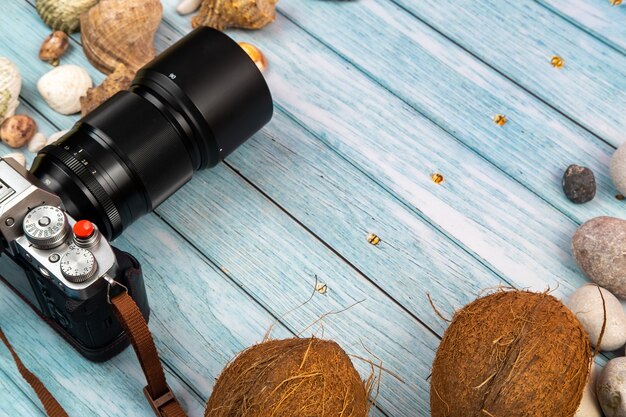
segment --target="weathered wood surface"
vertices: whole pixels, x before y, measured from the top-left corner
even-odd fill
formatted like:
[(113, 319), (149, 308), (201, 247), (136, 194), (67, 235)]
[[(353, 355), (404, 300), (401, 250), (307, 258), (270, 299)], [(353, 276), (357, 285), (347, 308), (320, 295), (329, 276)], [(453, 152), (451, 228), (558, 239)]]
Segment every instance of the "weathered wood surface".
[[(116, 244), (138, 256), (144, 266), (154, 313), (151, 324), (174, 388), (197, 417), (221, 369), (236, 352), (260, 340), (273, 322), (275, 337), (322, 332), (320, 325), (307, 329), (321, 315), (365, 301), (323, 321), (323, 335), (337, 339), (348, 351), (366, 357), (372, 352), (405, 380), (404, 384), (386, 375), (374, 415), (402, 416), (429, 415), (427, 378), (438, 340), (446, 327), (427, 302), (426, 292), (449, 314), (485, 289), (502, 284), (539, 289), (558, 286), (557, 295), (565, 296), (585, 281), (569, 255), (569, 239), (579, 223), (600, 214), (622, 215), (625, 206), (617, 200), (606, 169), (612, 146), (623, 141), (623, 116), (623, 98), (623, 56), (616, 49), (610, 14), (603, 15), (608, 23), (587, 32), (587, 20), (575, 26), (537, 3), (523, 1), (496, 14), (488, 11), (496, 2), (407, 2), (401, 7), (379, 0), (364, 2), (282, 2), (278, 22), (259, 32), (229, 31), (233, 37), (259, 45), (271, 62), (267, 77), (278, 108), (273, 122), (229, 158), (227, 164), (200, 174), (152, 215), (134, 225)], [(139, 391), (143, 381), (131, 351), (104, 365), (93, 365), (81, 359), (4, 288), (0, 288), (0, 323), (24, 357), (73, 415), (94, 416), (151, 415)], [(68, 127), (78, 118), (59, 115), (48, 108), (35, 89), (36, 80), (51, 67), (36, 58), (41, 39), (48, 33), (29, 2), (6, 2), (0, 18), (0, 53), (19, 65), (24, 79), (22, 111), (34, 116), (45, 134)], [(42, 415), (40, 406), (7, 357), (0, 349), (0, 415)], [(575, 162), (593, 167), (600, 185), (595, 202), (574, 207), (561, 195), (559, 179), (565, 166)], [(175, 15), (176, 0), (164, 0), (165, 19), (157, 35), (156, 48), (161, 50), (190, 30), (189, 18)], [(539, 47), (539, 39), (549, 45), (567, 45), (566, 67), (561, 73), (549, 66), (550, 53)], [(74, 36), (70, 53), (62, 62), (84, 66), (98, 83), (103, 77), (83, 58), (79, 36)], [(330, 289), (288, 315), (283, 315), (309, 298), (316, 277)], [(525, 30), (537, 20), (553, 24), (526, 37), (511, 35)], [(505, 113), (511, 122), (501, 128), (490, 122), (495, 113)], [(429, 179), (432, 172), (442, 172), (446, 181), (438, 186)], [(383, 239), (376, 247), (364, 239), (373, 231)], [(566, 16), (559, 0), (541, 0)], [(506, 45), (486, 41), (486, 36), (508, 40)], [(369, 367), (356, 362), (364, 377)], [(486, 12), (470, 23), (471, 15)], [(594, 77), (595, 84), (579, 85)], [(504, 64), (497, 54), (507, 54)]]

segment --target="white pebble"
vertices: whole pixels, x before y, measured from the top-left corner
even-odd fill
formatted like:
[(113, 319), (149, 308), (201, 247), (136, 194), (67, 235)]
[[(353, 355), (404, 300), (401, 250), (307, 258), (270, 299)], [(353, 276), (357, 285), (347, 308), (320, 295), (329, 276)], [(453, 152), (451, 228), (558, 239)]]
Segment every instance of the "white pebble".
[(596, 396), (596, 383), (599, 372), (597, 370), (595, 363), (593, 363), (587, 384), (585, 388), (581, 402), (577, 411), (573, 417), (602, 417), (602, 412)]
[(47, 141), (47, 144), (51, 144), (57, 141), (69, 131), (69, 129), (65, 130), (64, 130), (51, 134), (53, 135), (50, 135)]
[(12, 152), (14, 153), (9, 153), (1, 157), (4, 158), (11, 158), (13, 159), (20, 164), (20, 165), (25, 166), (26, 162), (25, 157), (21, 152)]
[(612, 293), (605, 289), (592, 284), (588, 284), (575, 291), (571, 296), (567, 304), (568, 307), (576, 316), (589, 335), (591, 344), (595, 346), (599, 338), (603, 324), (605, 319), (602, 298), (598, 290), (602, 291), (602, 295), (604, 298), (606, 310), (606, 326), (604, 334), (601, 341), (600, 350), (605, 351), (612, 351), (618, 349), (626, 344), (626, 316), (620, 302)]
[(36, 153), (44, 147), (46, 146), (47, 142), (47, 138), (40, 132), (38, 132), (32, 137), (28, 143), (28, 150), (33, 153)]
[(610, 169), (613, 182), (618, 191), (626, 196), (626, 143), (623, 143), (617, 150), (614, 154), (611, 160), (611, 165)]
[(626, 417), (626, 357), (620, 357), (611, 360), (607, 363), (600, 374), (596, 384), (596, 394), (601, 407), (606, 417)]
[(184, 15), (189, 14), (197, 10), (200, 6), (202, 2), (202, 0), (182, 0), (182, 1), (176, 9), (179, 14)]

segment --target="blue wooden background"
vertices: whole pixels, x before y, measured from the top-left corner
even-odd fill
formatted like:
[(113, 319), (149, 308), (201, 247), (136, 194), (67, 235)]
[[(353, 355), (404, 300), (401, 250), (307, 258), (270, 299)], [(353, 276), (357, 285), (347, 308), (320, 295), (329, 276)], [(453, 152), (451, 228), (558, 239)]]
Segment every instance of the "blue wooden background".
[[(275, 98), (275, 119), (216, 169), (199, 173), (179, 192), (114, 243), (138, 256), (143, 265), (153, 309), (152, 326), (171, 384), (192, 416), (199, 416), (221, 369), (238, 351), (261, 340), (271, 326), (273, 337), (314, 334), (335, 339), (351, 354), (380, 358), (385, 367), (402, 376), (403, 383), (385, 374), (373, 416), (429, 416), (428, 376), (437, 345), (446, 326), (429, 305), (426, 294), (448, 315), (488, 288), (503, 285), (534, 289), (557, 288), (556, 295), (564, 297), (586, 281), (570, 255), (570, 238), (579, 224), (600, 214), (624, 217), (625, 203), (616, 200), (607, 165), (614, 148), (626, 139), (626, 6), (613, 7), (608, 0), (368, 0), (352, 1), (282, 0), (277, 21), (261, 31), (228, 31), (236, 40), (254, 43), (266, 54), (270, 67), (266, 75)], [(5, 288), (0, 288), (0, 324), (30, 367), (59, 398), (72, 416), (152, 416), (139, 390), (144, 382), (132, 350), (98, 366), (82, 359)], [(36, 80), (51, 68), (36, 57), (41, 41), (50, 32), (35, 13), (34, 0), (0, 0), (0, 55), (15, 61), (24, 76), (20, 112), (33, 116), (45, 134), (69, 127), (78, 118), (59, 115), (48, 108), (36, 90)], [(18, 374), (7, 353), (0, 348), (0, 416), (43, 416), (40, 404)], [(570, 162), (592, 167), (599, 183), (595, 201), (576, 207), (561, 194), (560, 176)], [(155, 43), (160, 51), (190, 30), (190, 18), (176, 15), (177, 0), (164, 0), (164, 18)], [(104, 78), (85, 59), (77, 34), (62, 62), (85, 66), (97, 84)], [(329, 289), (295, 311), (311, 294), (317, 277)], [(361, 303), (310, 328), (323, 313), (340, 310), (364, 299)], [(566, 66), (559, 71), (550, 65), (552, 55), (562, 55)], [(500, 112), (510, 121), (500, 128), (490, 120)], [(383, 241), (374, 247), (365, 238), (375, 232)], [(430, 178), (437, 171), (446, 179), (438, 186)], [(369, 365), (354, 360), (365, 378)]]

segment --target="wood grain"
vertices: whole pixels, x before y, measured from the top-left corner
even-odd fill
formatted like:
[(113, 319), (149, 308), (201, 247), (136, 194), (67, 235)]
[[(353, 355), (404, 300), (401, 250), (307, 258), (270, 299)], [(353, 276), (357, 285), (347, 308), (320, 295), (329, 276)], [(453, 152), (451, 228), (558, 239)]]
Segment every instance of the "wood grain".
[[(502, 18), (512, 27), (535, 18), (544, 23), (552, 16), (556, 28), (572, 39), (584, 39), (580, 47), (565, 42), (564, 35), (550, 28), (514, 42), (509, 61), (536, 59), (516, 68), (509, 63), (491, 62), (497, 53), (483, 50), (486, 35), (475, 32), (468, 17), (493, 2), (460, 3), (457, 8), (413, 3), (413, 14), (429, 6), (426, 23), (390, 2), (281, 2), (279, 21), (260, 32), (229, 31), (232, 36), (258, 45), (270, 59), (267, 77), (278, 107), (274, 121), (215, 170), (201, 173), (156, 212), (134, 225), (116, 244), (138, 256), (144, 266), (154, 313), (151, 324), (177, 392), (183, 392), (192, 415), (200, 415), (218, 372), (236, 352), (260, 339), (279, 316), (273, 335), (313, 334), (336, 338), (349, 352), (369, 357), (371, 352), (406, 380), (403, 384), (385, 375), (376, 415), (405, 416), (428, 415), (428, 374), (438, 339), (445, 327), (425, 299), (428, 291), (446, 313), (473, 299), (481, 289), (505, 284), (542, 289), (549, 285), (565, 296), (585, 281), (569, 255), (569, 238), (580, 222), (599, 213), (622, 214), (605, 171), (612, 147), (579, 125), (583, 125), (615, 145), (620, 121), (613, 131), (604, 125), (618, 114), (600, 116), (600, 106), (622, 105), (620, 91), (599, 68), (617, 52), (534, 2), (511, 6), (520, 16)], [(85, 363), (2, 287), (0, 321), (28, 361), (77, 416), (149, 415), (145, 402), (136, 394), (142, 380), (131, 352), (103, 366)], [(53, 113), (36, 93), (35, 82), (50, 67), (36, 59), (39, 42), (49, 31), (27, 3), (9, 2), (0, 16), (0, 28), (10, 27), (10, 43), (0, 37), (0, 52), (18, 63), (25, 80), (22, 110), (34, 115), (45, 133), (70, 126), (77, 118)], [(560, 195), (559, 176), (568, 162), (584, 163), (596, 171), (600, 189), (595, 203), (580, 207), (571, 205)], [(565, 104), (556, 106), (555, 80), (543, 90), (538, 36), (582, 54), (562, 73)], [(37, 415), (38, 407), (4, 355), (0, 354), (0, 369), (7, 389), (0, 392), (0, 413)], [(174, 14), (175, 0), (164, 0), (165, 19), (155, 39), (159, 51), (190, 30), (189, 18)], [(85, 66), (97, 83), (103, 77), (86, 62), (76, 35), (65, 62)], [(478, 17), (491, 36), (501, 36), (493, 14)], [(495, 111), (506, 113), (511, 122), (499, 129), (490, 120)], [(317, 293), (308, 303), (316, 277), (330, 288), (325, 296)], [(467, 36), (461, 48), (429, 26), (449, 36)], [(438, 186), (429, 179), (432, 172), (442, 172), (446, 181)], [(373, 231), (383, 242), (373, 247), (364, 239)], [(595, 73), (598, 82), (572, 89)], [(590, 94), (612, 90), (603, 103)], [(102, 394), (115, 395), (117, 408), (106, 409), (111, 398)], [(357, 360), (358, 369), (366, 376), (369, 366)], [(74, 383), (86, 396), (75, 400)], [(321, 315), (351, 307), (318, 322)], [(445, 17), (454, 28), (438, 28)], [(604, 69), (614, 72), (619, 60)]]
[(617, 6), (612, 6), (610, 0), (536, 0), (536, 1), (580, 28), (621, 52), (622, 54), (626, 54), (626, 9), (625, 5)]
[[(393, 0), (405, 8), (508, 77), (616, 147), (625, 140), (624, 134), (626, 119), (614, 110), (626, 107), (626, 91), (618, 86), (626, 79), (626, 56), (556, 15), (533, 0), (524, 0), (505, 3), (495, 0), (486, 0), (478, 2), (470, 0), (427, 0), (421, 1)], [(553, 69), (550, 62), (552, 55), (560, 55), (565, 61), (565, 67), (561, 70)]]

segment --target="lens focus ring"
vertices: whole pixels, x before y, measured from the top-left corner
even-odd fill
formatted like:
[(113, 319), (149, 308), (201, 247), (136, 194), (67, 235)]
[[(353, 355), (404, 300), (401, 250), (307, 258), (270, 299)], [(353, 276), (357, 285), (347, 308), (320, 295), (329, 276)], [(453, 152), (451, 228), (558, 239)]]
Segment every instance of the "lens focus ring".
[(78, 176), (83, 183), (102, 207), (114, 231), (122, 230), (122, 223), (120, 213), (107, 193), (98, 182), (91, 172), (86, 169), (84, 165), (71, 154), (60, 147), (52, 145), (44, 148), (41, 152), (57, 158), (69, 169)]

